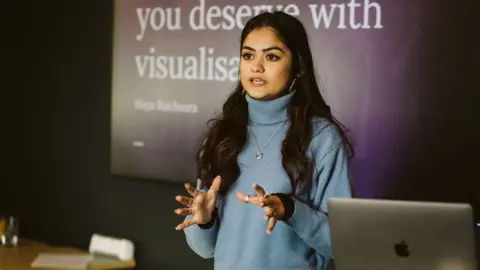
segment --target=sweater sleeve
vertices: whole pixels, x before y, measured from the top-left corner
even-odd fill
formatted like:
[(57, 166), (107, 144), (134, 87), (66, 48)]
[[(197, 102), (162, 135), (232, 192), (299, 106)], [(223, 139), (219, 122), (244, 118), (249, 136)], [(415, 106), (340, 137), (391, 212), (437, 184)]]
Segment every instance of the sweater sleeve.
[(308, 203), (300, 201), (298, 198), (292, 197), (294, 204), (294, 211), (291, 217), (285, 221), (305, 242), (315, 250), (319, 256), (323, 257), (324, 261), (329, 261), (332, 255), (330, 233), (327, 208), (327, 200), (332, 197), (352, 197), (350, 179), (348, 164), (348, 158), (343, 144), (339, 143), (328, 151), (323, 155), (316, 158), (316, 172), (313, 180), (316, 184), (316, 188), (311, 193)]
[[(218, 215), (215, 215), (215, 219), (213, 225), (209, 228), (201, 228), (199, 225), (195, 224), (186, 228), (183, 230), (185, 234), (187, 243), (190, 248), (197, 254), (203, 258), (207, 259), (213, 257), (216, 243), (217, 235), (219, 227), (219, 220)], [(201, 184), (197, 184), (197, 189), (204, 191), (209, 190), (201, 186)], [(193, 217), (188, 215), (185, 219), (185, 221)]]

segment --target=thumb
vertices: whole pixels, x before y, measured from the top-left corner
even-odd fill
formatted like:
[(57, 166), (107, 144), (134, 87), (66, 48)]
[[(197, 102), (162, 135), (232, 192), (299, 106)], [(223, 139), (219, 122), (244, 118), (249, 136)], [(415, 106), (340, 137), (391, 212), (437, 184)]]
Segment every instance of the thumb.
[(217, 194), (219, 190), (221, 185), (221, 181), (222, 181), (220, 176), (217, 176), (214, 180), (210, 188), (209, 193), (210, 191), (212, 195), (216, 196), (216, 194)]

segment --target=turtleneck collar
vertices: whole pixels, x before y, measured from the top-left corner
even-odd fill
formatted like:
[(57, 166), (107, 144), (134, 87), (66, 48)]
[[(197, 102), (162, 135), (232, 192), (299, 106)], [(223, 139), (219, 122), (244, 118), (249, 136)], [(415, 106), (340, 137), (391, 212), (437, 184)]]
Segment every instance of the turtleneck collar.
[(287, 113), (287, 107), (293, 95), (294, 91), (293, 92), (275, 99), (271, 100), (258, 100), (254, 99), (247, 94), (246, 95), (246, 100), (248, 104), (249, 119), (252, 124), (274, 124), (284, 122), (288, 118)]

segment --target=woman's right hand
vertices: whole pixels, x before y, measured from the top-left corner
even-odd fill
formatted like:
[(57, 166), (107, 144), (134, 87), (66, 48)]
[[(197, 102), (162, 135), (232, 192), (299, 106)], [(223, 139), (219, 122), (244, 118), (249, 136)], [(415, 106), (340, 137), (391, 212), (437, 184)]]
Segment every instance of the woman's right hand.
[(176, 214), (185, 216), (190, 215), (193, 217), (176, 226), (176, 230), (182, 230), (194, 224), (205, 224), (211, 221), (213, 212), (215, 208), (215, 204), (218, 191), (220, 187), (221, 181), (221, 177), (217, 176), (214, 180), (208, 192), (203, 192), (198, 190), (191, 185), (187, 183), (185, 187), (187, 191), (192, 197), (181, 196), (181, 195), (176, 196), (176, 200), (186, 206), (186, 208), (180, 208), (175, 210)]

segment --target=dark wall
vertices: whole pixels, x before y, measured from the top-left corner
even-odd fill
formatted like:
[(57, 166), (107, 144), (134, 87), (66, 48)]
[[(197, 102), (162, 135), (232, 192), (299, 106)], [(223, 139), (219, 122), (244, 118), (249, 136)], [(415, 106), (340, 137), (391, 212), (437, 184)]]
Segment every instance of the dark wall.
[[(421, 45), (416, 50), (410, 72), (415, 73), (417, 93), (413, 94), (418, 98), (419, 107), (411, 119), (409, 130), (415, 130), (415, 137), (407, 144), (397, 145), (406, 153), (391, 176), (393, 179), (386, 196), (403, 199), (458, 202), (470, 202), (474, 207), (476, 218), (480, 223), (480, 189), (478, 163), (480, 132), (480, 102), (478, 73), (480, 69), (479, 60), (479, 22), (474, 13), (480, 5), (479, 1), (468, 0), (462, 1), (462, 6), (449, 1), (441, 0), (435, 2), (430, 11), (431, 19), (422, 26)], [(407, 115), (412, 112), (405, 111)]]
[[(14, 53), (7, 52), (15, 68), (11, 69), (8, 96), (4, 101), (8, 108), (4, 113), (10, 127), (7, 131), (7, 176), (2, 191), (0, 212), (21, 215), (21, 235), (56, 244), (69, 245), (87, 248), (92, 234), (96, 232), (131, 239), (136, 245), (137, 251), (138, 269), (212, 269), (212, 261), (202, 259), (191, 252), (186, 244), (183, 232), (173, 230), (181, 220), (173, 211), (178, 205), (174, 199), (175, 195), (184, 192), (183, 186), (112, 177), (109, 170), (110, 116), (110, 82), (113, 9), (113, 1), (93, 1), (89, 4), (56, 1), (55, 5), (37, 1), (30, 7), (12, 8), (9, 17), (15, 43), (9, 47)], [(19, 16), (20, 12), (26, 10), (29, 15)]]
[[(54, 244), (70, 245), (86, 248), (93, 232), (129, 238), (136, 243), (138, 269), (212, 269), (212, 261), (200, 259), (186, 245), (183, 233), (173, 230), (180, 220), (173, 212), (177, 205), (173, 196), (184, 192), (183, 186), (113, 177), (109, 173), (110, 113), (110, 84), (113, 8), (112, 1), (97, 1), (93, 4), (64, 3), (60, 6), (37, 1), (28, 8), (22, 7), (6, 9), (9, 30), (5, 34), (8, 40), (4, 44), (9, 71), (5, 79), (3, 115), (4, 119), (5, 153), (2, 158), (5, 169), (0, 197), (0, 213), (12, 213), (22, 217), (21, 234)], [(416, 145), (411, 147), (411, 159), (405, 163), (405, 175), (397, 175), (391, 193), (391, 197), (421, 199), (452, 199), (465, 198), (478, 201), (480, 195), (475, 183), (478, 179), (474, 139), (478, 130), (473, 103), (475, 84), (472, 76), (477, 65), (466, 59), (466, 49), (476, 51), (468, 36), (479, 28), (469, 27), (456, 34), (462, 41), (445, 39), (441, 44), (430, 44), (438, 50), (424, 56), (442, 67), (432, 71), (432, 87), (439, 87), (438, 95), (425, 94), (425, 99), (440, 100), (439, 115), (429, 114), (420, 116), (418, 126), (424, 130)], [(435, 136), (449, 143), (441, 152), (433, 144)], [(449, 133), (443, 118), (457, 119), (449, 124), (458, 133)], [(444, 29), (453, 36), (458, 32), (443, 23)], [(463, 98), (449, 102), (456, 94)], [(451, 72), (461, 68), (465, 72)], [(445, 173), (439, 172), (439, 168), (445, 168)], [(470, 45), (460, 47), (459, 42)], [(459, 20), (466, 14), (454, 18)], [(457, 106), (458, 110), (453, 110), (451, 106)], [(470, 122), (466, 126), (461, 121)]]

